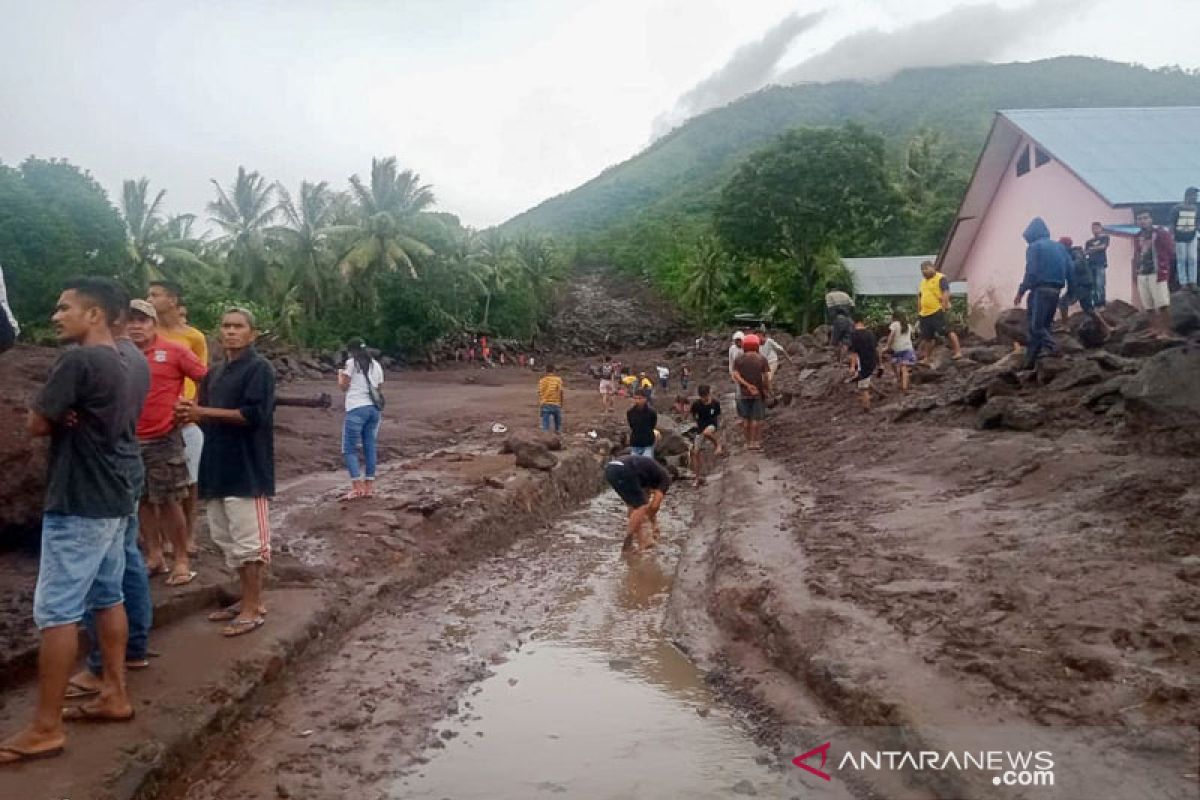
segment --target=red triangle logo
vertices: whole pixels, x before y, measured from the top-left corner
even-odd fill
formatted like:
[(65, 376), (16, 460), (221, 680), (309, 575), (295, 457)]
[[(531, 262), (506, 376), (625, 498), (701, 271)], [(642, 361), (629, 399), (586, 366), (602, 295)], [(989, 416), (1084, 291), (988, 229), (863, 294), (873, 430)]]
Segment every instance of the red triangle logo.
[(827, 781), (831, 781), (831, 776), (823, 771), (805, 763), (809, 758), (819, 754), (820, 758), (820, 767), (824, 767), (826, 763), (828, 752), (831, 746), (831, 742), (827, 742), (807, 752), (795, 757), (792, 762), (795, 766), (805, 770)]

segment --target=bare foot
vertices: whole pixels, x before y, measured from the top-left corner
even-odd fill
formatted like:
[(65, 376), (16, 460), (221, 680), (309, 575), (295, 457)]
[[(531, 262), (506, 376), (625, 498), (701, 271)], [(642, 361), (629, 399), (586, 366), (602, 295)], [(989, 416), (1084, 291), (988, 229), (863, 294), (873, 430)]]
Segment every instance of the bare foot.
[(31, 759), (47, 757), (60, 754), (65, 743), (65, 735), (60, 732), (54, 736), (48, 736), (26, 729), (0, 742), (0, 765), (11, 764)]

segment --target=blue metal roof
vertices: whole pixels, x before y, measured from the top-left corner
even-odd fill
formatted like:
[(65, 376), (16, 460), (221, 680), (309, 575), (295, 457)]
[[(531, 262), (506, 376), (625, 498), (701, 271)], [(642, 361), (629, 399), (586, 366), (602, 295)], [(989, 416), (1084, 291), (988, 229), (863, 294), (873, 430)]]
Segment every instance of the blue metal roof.
[[(935, 256), (902, 256), (841, 259), (854, 277), (856, 296), (874, 296), (885, 297), (916, 296), (921, 278), (920, 267), (923, 261), (935, 261)], [(953, 282), (950, 287), (952, 295), (967, 295), (967, 284), (963, 282)]]
[(1181, 201), (1185, 189), (1200, 182), (1200, 107), (1183, 107), (1004, 110), (999, 112), (1114, 206)]

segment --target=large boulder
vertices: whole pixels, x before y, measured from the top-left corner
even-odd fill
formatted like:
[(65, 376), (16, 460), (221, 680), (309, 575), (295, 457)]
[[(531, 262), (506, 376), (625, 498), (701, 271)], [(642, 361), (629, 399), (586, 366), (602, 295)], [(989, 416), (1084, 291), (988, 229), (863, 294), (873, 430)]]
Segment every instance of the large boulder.
[(660, 428), (660, 437), (655, 446), (655, 455), (664, 458), (679, 456), (689, 453), (691, 446), (687, 439), (678, 432), (674, 430)]
[(1010, 344), (1016, 342), (1024, 346), (1028, 344), (1028, 324), (1027, 313), (1024, 309), (1016, 308), (1011, 308), (1003, 311), (998, 315), (995, 324), (996, 338), (1003, 344)]
[(551, 451), (563, 449), (560, 437), (554, 434), (540, 431), (522, 431), (511, 432), (501, 449), (501, 453), (510, 453), (516, 455), (515, 464), (520, 467), (544, 470), (552, 469), (557, 463), (557, 459)]
[(1152, 426), (1194, 428), (1200, 424), (1200, 347), (1181, 347), (1162, 352), (1148, 359), (1139, 371), (1126, 382), (1121, 389), (1128, 410)]
[(1128, 358), (1147, 358), (1163, 351), (1180, 346), (1183, 342), (1176, 340), (1159, 338), (1145, 329), (1126, 332), (1119, 336), (1115, 334), (1105, 346), (1106, 350)]
[(1122, 300), (1109, 300), (1102, 310), (1106, 318), (1117, 323), (1124, 321), (1140, 313), (1136, 307)]
[(1094, 350), (1102, 347), (1108, 336), (1107, 332), (1101, 324), (1092, 316), (1085, 316), (1082, 320), (1074, 329), (1075, 336), (1085, 349)]
[(1076, 360), (1071, 362), (1067, 368), (1048, 381), (1047, 388), (1053, 391), (1063, 391), (1079, 387), (1092, 385), (1101, 383), (1105, 377), (1103, 372), (1099, 365), (1093, 360)]
[(1171, 297), (1170, 310), (1172, 327), (1177, 334), (1185, 336), (1200, 330), (1200, 294), (1185, 290), (1173, 293)]
[(977, 413), (976, 425), (980, 430), (993, 429), (1007, 429), (1019, 431), (1030, 431), (1045, 423), (1045, 411), (1039, 406), (1012, 396), (998, 396), (988, 401)]

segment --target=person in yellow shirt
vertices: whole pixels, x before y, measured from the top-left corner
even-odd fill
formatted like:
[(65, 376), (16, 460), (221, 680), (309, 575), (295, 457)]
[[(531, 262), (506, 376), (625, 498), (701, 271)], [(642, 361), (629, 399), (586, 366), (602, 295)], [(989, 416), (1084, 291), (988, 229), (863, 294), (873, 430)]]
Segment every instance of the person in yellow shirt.
[(546, 373), (538, 382), (538, 397), (540, 406), (541, 422), (542, 431), (548, 431), (553, 420), (555, 433), (561, 432), (562, 422), (562, 412), (564, 401), (564, 386), (562, 378), (556, 374), (555, 367), (551, 362), (546, 365)]
[[(183, 305), (181, 287), (173, 282), (163, 280), (150, 282), (147, 299), (155, 308), (158, 322), (157, 333), (163, 338), (182, 345), (191, 350), (205, 367), (209, 366), (208, 344), (204, 334), (187, 324), (181, 310)], [(181, 428), (190, 486), (189, 496), (183, 503), (187, 524), (187, 549), (190, 554), (196, 554), (195, 529), (197, 513), (197, 495), (199, 467), (204, 438), (199, 426), (195, 424), (188, 424)], [(197, 384), (189, 379), (185, 379), (183, 387), (183, 400), (194, 400), (197, 393)]]
[(951, 298), (949, 281), (942, 273), (938, 272), (932, 262), (926, 260), (921, 266), (923, 279), (920, 283), (918, 297), (918, 327), (920, 338), (919, 350), (920, 364), (928, 366), (931, 352), (937, 338), (945, 338), (949, 340), (952, 350), (952, 357), (956, 360), (962, 357), (960, 342), (956, 334), (949, 326), (949, 313), (951, 305)]
[(622, 392), (621, 396), (625, 396), (632, 397), (637, 387), (637, 380), (636, 376), (632, 375), (628, 367), (622, 368), (622, 376), (620, 380)]
[(638, 387), (639, 391), (645, 392), (648, 399), (652, 399), (652, 395), (654, 387), (654, 383), (648, 376), (646, 372), (640, 372), (638, 380)]

